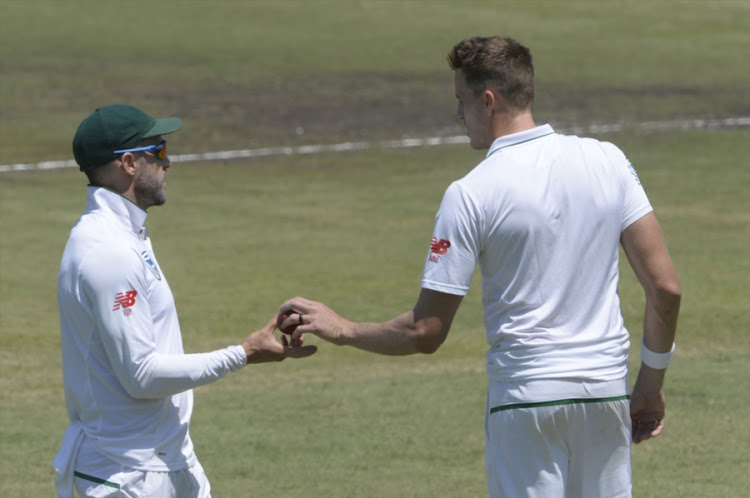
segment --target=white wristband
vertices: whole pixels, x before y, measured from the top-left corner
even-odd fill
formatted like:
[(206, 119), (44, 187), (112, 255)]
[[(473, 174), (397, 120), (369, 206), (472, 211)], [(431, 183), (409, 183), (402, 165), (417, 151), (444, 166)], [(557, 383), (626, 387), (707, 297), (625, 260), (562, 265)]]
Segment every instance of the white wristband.
[(650, 368), (662, 370), (667, 368), (671, 361), (673, 353), (675, 349), (675, 343), (673, 343), (671, 350), (664, 353), (656, 353), (647, 348), (644, 341), (642, 339), (641, 350), (641, 361)]

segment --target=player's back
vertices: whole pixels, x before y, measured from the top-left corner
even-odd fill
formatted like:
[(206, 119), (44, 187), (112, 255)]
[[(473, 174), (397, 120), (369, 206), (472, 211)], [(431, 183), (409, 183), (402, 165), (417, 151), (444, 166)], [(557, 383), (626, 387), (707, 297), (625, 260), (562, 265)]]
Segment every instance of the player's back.
[(484, 224), (479, 258), (484, 295), (485, 317), (493, 372), (504, 380), (575, 377), (614, 379), (625, 374), (628, 338), (621, 315), (617, 292), (619, 240), (628, 211), (629, 193), (633, 179), (627, 159), (615, 146), (594, 140), (551, 134), (535, 140), (504, 148), (492, 154), (461, 182), (478, 198)]

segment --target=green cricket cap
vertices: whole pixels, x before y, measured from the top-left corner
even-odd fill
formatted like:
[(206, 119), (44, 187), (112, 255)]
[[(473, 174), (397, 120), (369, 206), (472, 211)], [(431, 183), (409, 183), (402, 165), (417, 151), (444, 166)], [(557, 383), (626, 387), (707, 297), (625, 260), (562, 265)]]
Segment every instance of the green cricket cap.
[(155, 119), (136, 107), (128, 105), (115, 104), (102, 107), (97, 109), (82, 121), (75, 134), (73, 141), (73, 151), (75, 159), (81, 170), (85, 172), (108, 163), (118, 156), (113, 151), (126, 149), (135, 147), (138, 142), (146, 138), (173, 133), (181, 128), (182, 122), (180, 118), (174, 117), (159, 119)]

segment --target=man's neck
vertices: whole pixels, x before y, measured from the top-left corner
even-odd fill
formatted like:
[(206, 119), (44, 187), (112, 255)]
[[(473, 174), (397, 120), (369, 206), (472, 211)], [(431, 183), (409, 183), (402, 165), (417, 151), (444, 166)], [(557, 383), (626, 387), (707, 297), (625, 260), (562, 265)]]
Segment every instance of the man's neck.
[(493, 123), (493, 135), (495, 139), (505, 136), (529, 130), (536, 127), (531, 111), (527, 110), (516, 114), (511, 115), (506, 113), (497, 117)]

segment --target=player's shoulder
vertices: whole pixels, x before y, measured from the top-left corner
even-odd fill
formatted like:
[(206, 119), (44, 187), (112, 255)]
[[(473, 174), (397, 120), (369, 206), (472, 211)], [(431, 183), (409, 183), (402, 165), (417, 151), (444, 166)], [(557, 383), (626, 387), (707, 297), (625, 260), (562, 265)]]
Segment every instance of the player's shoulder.
[(73, 227), (70, 234), (70, 240), (82, 245), (91, 247), (100, 246), (110, 246), (115, 249), (128, 245), (131, 235), (128, 231), (124, 229), (120, 223), (96, 212), (89, 212), (83, 214)]
[(619, 159), (625, 159), (626, 157), (624, 152), (615, 144), (611, 142), (605, 141), (598, 141), (602, 149), (608, 156)]
[(560, 141), (564, 146), (573, 147), (582, 147), (586, 149), (599, 149), (607, 154), (620, 155), (624, 155), (621, 149), (613, 143), (608, 141), (586, 136), (570, 135), (559, 134), (558, 136)]
[(99, 220), (84, 216), (73, 229), (68, 244), (75, 253), (82, 269), (88, 268), (92, 271), (109, 271), (137, 264), (140, 260), (136, 244), (136, 235), (110, 223), (103, 223)]
[(601, 165), (608, 164), (617, 169), (630, 165), (630, 162), (621, 148), (615, 144), (611, 142), (590, 137), (566, 136), (562, 136), (560, 141), (567, 144), (565, 146), (579, 150), (583, 157), (597, 164)]

